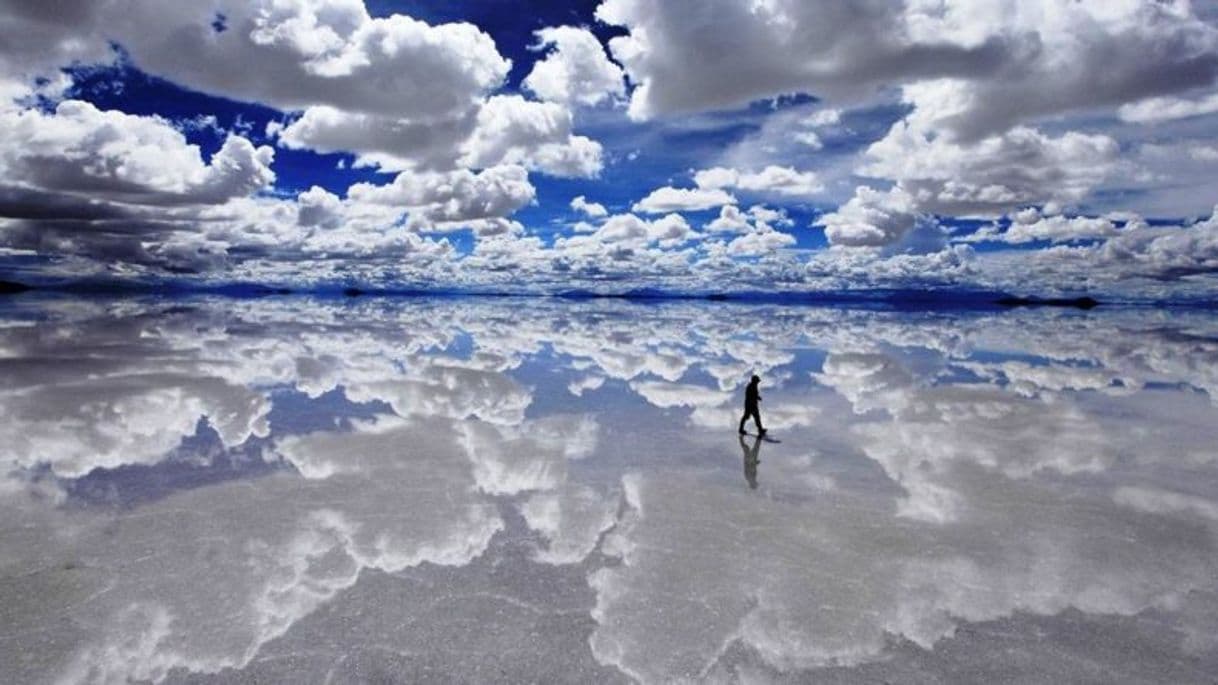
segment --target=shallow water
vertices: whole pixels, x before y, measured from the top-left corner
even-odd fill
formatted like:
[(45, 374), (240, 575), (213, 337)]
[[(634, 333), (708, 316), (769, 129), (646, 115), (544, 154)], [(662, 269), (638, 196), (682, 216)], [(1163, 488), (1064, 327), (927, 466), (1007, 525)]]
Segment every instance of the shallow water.
[[(1218, 661), (1218, 316), (1198, 311), (1115, 310), (922, 313), (727, 304), (505, 299), (264, 299), (89, 300), (21, 297), (0, 303), (0, 666), (7, 682), (417, 682), (424, 681), (1211, 682)], [(736, 435), (744, 381), (762, 375), (762, 415), (777, 443)]]

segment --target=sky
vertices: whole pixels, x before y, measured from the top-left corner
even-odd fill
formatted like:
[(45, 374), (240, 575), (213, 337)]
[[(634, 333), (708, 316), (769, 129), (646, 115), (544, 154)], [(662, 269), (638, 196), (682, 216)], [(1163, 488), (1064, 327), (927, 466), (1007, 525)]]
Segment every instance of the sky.
[(64, 0), (52, 3), (0, 0), (0, 277), (30, 282), (255, 283), (301, 288), (348, 286), (514, 292), (662, 290), (672, 292), (976, 289), (1160, 299), (1213, 297), (1218, 269), (1218, 7), (1188, 0), (992, 0), (863, 0), (851, 3), (802, 0), (605, 0), (601, 2), (475, 2), (368, 0)]

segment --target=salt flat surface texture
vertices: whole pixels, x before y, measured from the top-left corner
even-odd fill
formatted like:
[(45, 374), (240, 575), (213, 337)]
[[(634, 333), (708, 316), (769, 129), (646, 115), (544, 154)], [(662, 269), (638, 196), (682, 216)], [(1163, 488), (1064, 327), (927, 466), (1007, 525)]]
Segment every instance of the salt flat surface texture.
[[(1212, 682), (1218, 663), (1218, 316), (1204, 312), (1113, 309), (934, 313), (696, 303), (569, 302), (540, 299), (75, 299), (23, 296), (0, 303), (0, 667), (5, 682), (903, 682)], [(762, 417), (778, 444), (736, 435), (745, 382), (761, 375)]]

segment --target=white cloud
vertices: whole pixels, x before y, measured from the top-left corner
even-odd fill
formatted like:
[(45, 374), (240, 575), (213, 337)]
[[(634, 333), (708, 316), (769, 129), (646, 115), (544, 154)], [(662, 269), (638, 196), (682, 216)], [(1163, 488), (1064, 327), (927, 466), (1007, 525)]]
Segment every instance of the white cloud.
[(727, 252), (739, 256), (755, 256), (768, 254), (778, 249), (795, 245), (797, 240), (792, 235), (771, 229), (752, 232), (734, 239), (727, 245)]
[(678, 211), (698, 211), (736, 203), (735, 198), (722, 190), (701, 188), (691, 189), (663, 187), (653, 191), (646, 197), (634, 204), (633, 211), (657, 214)]
[(1069, 132), (1053, 138), (1031, 128), (1018, 127), (1004, 133), (967, 143), (951, 141), (926, 129), (918, 121), (903, 121), (894, 125), (888, 135), (867, 148), (867, 161), (860, 170), (861, 174), (898, 181), (924, 211), (951, 214), (999, 214), (1021, 205), (1040, 204), (1052, 201), (1068, 204), (1078, 202), (1118, 169), (1120, 151), (1116, 141), (1106, 136)]
[(681, 215), (673, 213), (652, 221), (648, 227), (648, 239), (662, 247), (674, 247), (696, 237), (686, 220)]
[(1041, 216), (1037, 210), (1031, 209), (1013, 215), (1008, 229), (1004, 232), (990, 231), (981, 231), (966, 239), (972, 241), (998, 241), (1014, 244), (1020, 244), (1040, 240), (1047, 240), (1053, 243), (1060, 243), (1107, 238), (1117, 235), (1118, 230), (1115, 224), (1107, 218), (1082, 216), (1068, 217), (1062, 215), (1050, 216)]
[[(877, 3), (847, 8), (788, 0), (647, 3), (640, 0), (606, 0), (597, 16), (627, 31), (609, 44), (615, 65), (591, 30), (569, 26), (541, 28), (521, 95), (501, 92), (512, 66), (485, 31), (468, 23), (432, 24), (402, 15), (372, 17), (362, 0), (222, 0), (209, 4), (67, 0), (50, 9), (24, 2), (0, 8), (0, 116), (8, 136), (0, 143), (0, 235), (5, 253), (40, 254), (53, 274), (138, 276), (322, 278), (345, 274), (480, 281), (526, 277), (509, 255), (546, 279), (589, 277), (603, 284), (641, 278), (712, 282), (718, 277), (801, 287), (826, 279), (916, 277), (917, 266), (988, 285), (1009, 282), (1019, 264), (1057, 284), (1113, 284), (1120, 278), (1160, 277), (1145, 287), (1203, 290), (1210, 248), (1201, 226), (1129, 227), (1103, 213), (1125, 208), (1146, 216), (1194, 216), (1209, 209), (1216, 184), (1214, 141), (1205, 126), (1215, 112), (1218, 36), (1213, 14), (1195, 3), (1134, 0), (1097, 4), (1026, 0)], [(627, 96), (635, 119), (736, 108), (756, 100), (805, 91), (817, 99), (656, 124), (701, 131), (745, 121), (748, 132), (712, 158), (691, 158), (698, 188), (661, 187), (633, 205), (632, 211), (651, 215), (719, 209), (719, 216), (696, 230), (673, 218), (650, 222), (630, 241), (612, 240), (589, 223), (577, 226), (578, 240), (551, 247), (508, 218), (536, 196), (526, 172), (593, 179), (603, 171), (605, 148), (576, 131), (574, 107), (594, 131), (616, 131), (614, 103)], [(271, 197), (273, 153), (236, 134), (208, 157), (162, 119), (110, 112), (73, 100), (30, 109), (35, 92), (57, 103), (70, 79), (60, 67), (112, 63), (118, 56), (117, 45), (136, 68), (186, 88), (285, 111), (268, 132), (282, 147), (354, 154), (355, 164), (408, 174), (378, 190), (367, 184)], [(864, 248), (856, 257), (833, 250), (804, 267), (780, 249), (793, 241), (776, 220), (735, 209), (736, 196), (768, 200), (842, 202), (820, 219), (833, 246)], [(1070, 212), (950, 240), (1059, 243), (1034, 255), (987, 254), (946, 247), (935, 216), (999, 219), (1027, 207), (1054, 205)], [(417, 235), (420, 228), (440, 232), (468, 228), (490, 243), (463, 262), (450, 243)], [(217, 121), (179, 119), (181, 131), (217, 131)], [(589, 219), (609, 218), (607, 208), (585, 200)], [(876, 141), (875, 121), (902, 118)], [(733, 235), (693, 246), (702, 230)], [(620, 149), (648, 148), (641, 137)], [(1079, 241), (1109, 241), (1106, 251)]]
[(1187, 227), (1172, 226), (1154, 227), (1142, 225), (1133, 230), (1126, 230), (1096, 248), (1093, 253), (1098, 257), (1098, 265), (1116, 266), (1160, 277), (1175, 277), (1218, 270), (1218, 207), (1215, 207), (1214, 214), (1206, 220)]
[(896, 189), (882, 193), (864, 185), (856, 189), (855, 196), (835, 211), (820, 218), (818, 224), (824, 226), (829, 241), (835, 245), (866, 247), (875, 247), (887, 245), (899, 239), (912, 229), (917, 219), (912, 199), (908, 194)]
[(534, 32), (538, 39), (537, 49), (552, 48), (544, 58), (535, 63), (532, 70), (522, 83), (523, 88), (535, 94), (542, 100), (562, 103), (569, 106), (578, 105), (594, 106), (604, 101), (625, 96), (624, 75), (620, 67), (609, 60), (598, 39), (587, 29), (566, 26), (545, 28)]
[(268, 186), (276, 178), (270, 167), (274, 154), (270, 147), (255, 148), (247, 139), (231, 135), (209, 163), (204, 161), (198, 146), (188, 144), (184, 136), (162, 119), (101, 110), (86, 102), (71, 100), (60, 102), (53, 113), (45, 114), (37, 110), (0, 112), (0, 127), (7, 132), (0, 144), (0, 174), (6, 183), (53, 192), (133, 204), (161, 205), (223, 202), (232, 197), (244, 196)]
[[(834, 103), (870, 103), (883, 89), (898, 88), (909, 114), (868, 151), (856, 174), (883, 180), (873, 186), (880, 193), (895, 183), (917, 213), (996, 217), (1022, 206), (1054, 202), (1082, 207), (1108, 190), (1155, 189), (1146, 196), (1123, 194), (1129, 203), (1191, 213), (1212, 183), (1196, 181), (1192, 168), (1156, 163), (1149, 169), (1138, 168), (1149, 158), (1120, 154), (1132, 132), (1095, 117), (1095, 113), (1118, 112), (1127, 121), (1154, 121), (1210, 113), (1212, 83), (1218, 75), (1218, 28), (1187, 4), (1133, 0), (1105, 5), (1009, 0), (980, 5), (966, 2), (879, 4), (846, 10), (821, 3), (721, 1), (710, 5), (650, 4), (634, 0), (609, 0), (597, 12), (602, 21), (625, 27), (631, 34), (611, 40), (611, 49), (638, 87), (632, 93), (630, 115), (639, 118), (739, 107), (751, 101), (802, 91)], [(781, 133), (798, 148), (773, 136), (758, 136), (768, 144), (733, 150), (728, 161), (770, 164), (763, 151), (780, 152), (790, 160), (824, 145), (818, 128), (841, 124), (840, 110), (826, 109), (787, 122)], [(733, 48), (718, 60), (719, 36), (733, 35)], [(868, 233), (899, 239), (903, 234), (872, 226)], [(728, 189), (730, 180), (719, 179), (709, 186)]]
[[(141, 2), (129, 8), (114, 37), (130, 52), (137, 66), (186, 86), (242, 100), (261, 102), (286, 110), (326, 104), (343, 110), (420, 121), (447, 119), (465, 113), (502, 82), (511, 64), (497, 52), (492, 38), (467, 22), (433, 26), (404, 15), (371, 18), (360, 0), (316, 0), (293, 2), (261, 0), (251, 3), (225, 2), (223, 7), (176, 7), (169, 11), (159, 3)], [(229, 29), (218, 34), (210, 28), (217, 10), (226, 14)], [(177, 32), (186, 39), (166, 40)]]
[(289, 148), (312, 149), (321, 152), (352, 152), (358, 155), (357, 164), (377, 166), (386, 170), (430, 169), (447, 170), (455, 166), (479, 169), (505, 164), (515, 164), (561, 177), (594, 177), (602, 168), (601, 145), (586, 137), (574, 135), (572, 114), (564, 105), (526, 100), (518, 95), (497, 95), (456, 118), (426, 122), (349, 112), (326, 106), (311, 107), (299, 118), (278, 132), (279, 141)]
[(609, 214), (603, 204), (587, 201), (585, 196), (581, 195), (573, 198), (570, 204), (571, 209), (581, 213), (590, 218), (596, 219), (605, 217)]
[(347, 152), (357, 154), (357, 165), (381, 167), (386, 170), (400, 170), (414, 168), (450, 168), (459, 156), (458, 145), (473, 134), (477, 119), (474, 109), (452, 118), (435, 121), (414, 121), (381, 115), (347, 111), (326, 105), (307, 107), (302, 115), (280, 129), (272, 131), (281, 145), (290, 149), (308, 149), (323, 153)]
[(804, 131), (793, 134), (794, 139), (810, 148), (814, 150), (819, 150), (824, 147), (824, 143), (818, 134), (813, 131)]
[(794, 221), (790, 219), (785, 210), (781, 209), (774, 209), (761, 205), (754, 205), (749, 208), (748, 212), (749, 216), (757, 222), (769, 224), (789, 227), (794, 225)]
[(788, 226), (792, 224), (784, 212), (769, 209), (761, 205), (752, 206), (746, 213), (733, 205), (727, 205), (722, 208), (718, 217), (705, 226), (706, 230), (713, 233), (731, 233), (742, 234), (726, 243), (723, 248), (725, 254), (736, 256), (757, 256), (771, 253), (780, 248), (793, 246), (797, 242), (793, 235), (773, 229), (773, 224)]
[(840, 121), (841, 114), (840, 110), (829, 108), (817, 110), (799, 120), (798, 125), (805, 128), (790, 134), (796, 141), (814, 150), (821, 150), (825, 146), (821, 136), (815, 129), (827, 128), (837, 125)]
[(681, 215), (672, 213), (650, 221), (631, 214), (612, 215), (592, 232), (557, 238), (551, 248), (540, 255), (552, 271), (567, 284), (586, 277), (594, 282), (604, 278), (623, 279), (632, 287), (641, 281), (657, 277), (666, 283), (675, 278), (688, 277), (690, 263), (695, 251), (683, 245), (702, 238)]
[(759, 172), (742, 172), (735, 169), (717, 167), (696, 172), (694, 178), (696, 184), (702, 189), (724, 189), (731, 188), (763, 194), (791, 198), (808, 198), (821, 192), (824, 188), (814, 172), (799, 172), (792, 168), (769, 165)]
[[(679, 244), (695, 236), (686, 220), (678, 214), (669, 214), (650, 222), (631, 214), (622, 214), (609, 217), (588, 239), (592, 241), (609, 245), (618, 244), (635, 244), (641, 246), (651, 243), (657, 243), (665, 247)], [(573, 239), (569, 244), (576, 244), (579, 240)]]
[[(303, 113), (277, 132), (284, 146), (356, 154), (359, 164), (380, 166), (388, 170), (423, 169), (448, 170), (457, 163), (475, 169), (511, 163), (561, 176), (595, 176), (601, 168), (599, 143), (571, 133), (571, 113), (562, 105), (526, 102), (517, 96), (487, 97), (502, 84), (510, 67), (488, 35), (469, 23), (431, 25), (404, 15), (370, 17), (362, 0), (259, 0), (250, 3), (225, 0), (218, 6), (165, 8), (161, 3), (140, 0), (107, 10), (106, 3), (62, 3), (53, 16), (27, 9), (0, 10), (12, 16), (12, 27), (34, 32), (56, 46), (41, 47), (5, 33), (4, 40), (32, 53), (6, 64), (9, 79), (51, 76), (72, 57), (102, 62), (112, 58), (110, 41), (121, 46), (139, 68), (192, 89)], [(554, 29), (556, 65), (582, 46), (579, 29)], [(72, 17), (78, 23), (52, 31), (50, 19)], [(225, 31), (211, 28), (218, 14), (224, 15)]]
[[(883, 4), (846, 8), (828, 4), (778, 0), (762, 3), (723, 1), (711, 5), (688, 3), (651, 4), (635, 0), (608, 0), (597, 11), (598, 19), (627, 28), (631, 34), (610, 40), (611, 49), (638, 87), (633, 94), (629, 113), (636, 118), (738, 106), (754, 100), (800, 91), (840, 101), (859, 98), (884, 86), (938, 78), (953, 79), (968, 90), (960, 99), (937, 105), (951, 126), (972, 136), (1002, 130), (1023, 119), (1089, 107), (1113, 105), (1209, 84), (1218, 72), (1218, 32), (1178, 4), (1133, 1), (1100, 5), (1046, 1), (1009, 0), (981, 5), (966, 2)], [(724, 53), (718, 41), (724, 34), (733, 36), (732, 49)], [(1106, 73), (1103, 82), (1093, 80), (1094, 73)]]
[(1218, 92), (1199, 99), (1189, 99), (1171, 96), (1153, 98), (1123, 105), (1117, 111), (1123, 121), (1138, 123), (1154, 123), (1169, 120), (1210, 114), (1218, 111)]
[(706, 230), (718, 233), (745, 233), (752, 230), (748, 215), (735, 205), (725, 205), (721, 209), (718, 217), (706, 225)]
[(875, 247), (891, 244), (905, 237), (915, 225), (917, 216), (938, 214), (994, 217), (1027, 205), (1078, 203), (1121, 168), (1118, 143), (1109, 137), (1071, 132), (1053, 138), (1031, 128), (1018, 127), (1005, 133), (966, 143), (954, 141), (923, 128), (923, 124), (915, 119), (897, 122), (885, 137), (868, 147), (865, 164), (859, 170), (863, 175), (893, 180), (897, 185), (886, 192), (861, 185), (850, 200), (820, 220), (834, 244)]
[(815, 128), (831, 126), (839, 123), (841, 119), (841, 111), (833, 108), (819, 109), (804, 118), (801, 123), (806, 126)]
[(412, 219), (423, 222), (452, 222), (504, 217), (532, 201), (535, 196), (535, 188), (529, 183), (527, 172), (519, 166), (506, 165), (493, 167), (477, 173), (461, 170), (446, 173), (422, 172), (402, 172), (391, 184), (380, 186), (364, 183), (353, 185), (348, 192), (349, 198), (357, 202), (397, 207), (412, 212)]
[[(631, 34), (609, 40), (612, 52), (638, 87), (633, 92), (629, 112), (632, 117), (643, 119), (659, 115), (739, 106), (754, 100), (792, 92), (837, 96), (868, 92), (887, 79), (931, 71), (937, 62), (962, 64), (961, 72), (984, 68), (1002, 53), (1000, 44), (971, 47), (944, 44), (919, 45), (907, 40), (899, 7), (880, 4), (852, 8), (787, 1), (760, 3), (733, 2), (652, 4), (635, 0), (608, 0), (597, 9), (597, 17), (606, 23), (626, 27)], [(730, 49), (724, 51), (721, 36), (733, 36)]]
[(304, 226), (320, 226), (326, 228), (337, 228), (341, 223), (342, 219), (343, 203), (339, 197), (318, 186), (314, 186), (297, 196), (297, 204), (298, 222)]
[(572, 114), (567, 108), (558, 104), (532, 102), (515, 95), (491, 97), (478, 113), (476, 127), (471, 137), (461, 145), (463, 155), (460, 161), (463, 166), (481, 168), (501, 164), (516, 164), (558, 176), (571, 177), (593, 177), (600, 172), (602, 165), (600, 144), (588, 138), (572, 134)]

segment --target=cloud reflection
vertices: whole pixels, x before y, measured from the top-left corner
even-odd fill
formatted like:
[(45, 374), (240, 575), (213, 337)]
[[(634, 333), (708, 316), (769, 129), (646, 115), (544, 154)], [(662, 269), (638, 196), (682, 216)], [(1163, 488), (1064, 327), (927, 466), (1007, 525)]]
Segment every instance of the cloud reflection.
[[(1215, 462), (1218, 318), (1200, 311), (1171, 317), (1138, 310), (934, 314), (762, 306), (749, 311), (738, 305), (536, 301), (524, 318), (501, 300), (349, 300), (88, 301), (24, 299), (6, 306), (0, 333), (0, 365), (8, 381), (0, 394), (0, 514), (4, 515), (0, 594), (13, 637), (0, 650), (20, 680), (155, 680), (252, 668), (265, 649), (309, 649), (297, 627), (306, 619), (325, 622), (323, 607), (346, 606), (375, 573), (403, 582), (485, 562), (523, 577), (557, 575), (584, 592), (549, 603), (523, 587), (468, 598), (475, 616), (498, 602), (566, 616), (581, 601), (590, 659), (647, 683), (891, 664), (907, 645), (935, 664), (944, 641), (969, 641), (963, 625), (1079, 611), (1099, 622), (1154, 612), (1182, 636), (1162, 658), (1214, 658), (1209, 604), (1218, 557)], [(193, 448), (192, 463), (208, 463), (239, 449), (282, 467), (251, 478), (188, 482), (160, 496), (105, 506), (75, 500), (73, 482), (180, 458)], [(764, 464), (742, 480), (737, 422), (742, 385), (753, 372), (765, 378), (763, 416), (783, 442), (764, 446)], [(215, 441), (191, 440), (202, 424), (215, 430)], [(538, 659), (569, 659), (538, 643)], [(413, 642), (417, 635), (391, 631), (385, 638)], [(434, 617), (460, 626), (469, 616)]]

